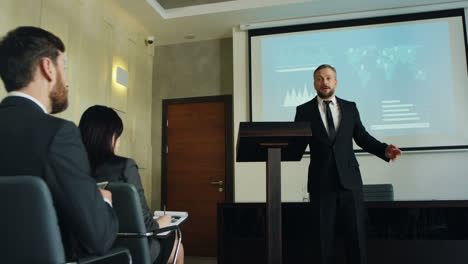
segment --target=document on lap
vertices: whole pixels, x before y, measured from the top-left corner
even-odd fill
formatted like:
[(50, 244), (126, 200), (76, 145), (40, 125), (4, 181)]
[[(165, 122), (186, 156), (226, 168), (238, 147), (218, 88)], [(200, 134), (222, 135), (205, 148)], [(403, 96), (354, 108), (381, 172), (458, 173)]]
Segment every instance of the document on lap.
[(98, 182), (96, 183), (99, 188), (104, 189), (105, 189), (109, 182), (108, 181), (104, 181), (102, 182)]
[[(182, 224), (188, 217), (188, 212), (174, 211), (155, 211), (154, 214), (153, 218), (156, 219), (166, 214), (169, 215), (171, 215), (171, 224), (168, 226), (178, 226)], [(168, 235), (170, 231), (166, 231), (168, 232), (165, 232), (157, 234), (157, 236), (164, 236)]]

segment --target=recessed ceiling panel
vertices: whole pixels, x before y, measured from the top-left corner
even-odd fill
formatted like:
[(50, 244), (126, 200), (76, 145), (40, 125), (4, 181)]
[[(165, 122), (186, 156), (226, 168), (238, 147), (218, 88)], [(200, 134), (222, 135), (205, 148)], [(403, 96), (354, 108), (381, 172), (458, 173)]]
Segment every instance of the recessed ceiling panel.
[(224, 2), (230, 2), (235, 0), (157, 0), (158, 3), (165, 9), (169, 9), (185, 7), (192, 6), (210, 4)]

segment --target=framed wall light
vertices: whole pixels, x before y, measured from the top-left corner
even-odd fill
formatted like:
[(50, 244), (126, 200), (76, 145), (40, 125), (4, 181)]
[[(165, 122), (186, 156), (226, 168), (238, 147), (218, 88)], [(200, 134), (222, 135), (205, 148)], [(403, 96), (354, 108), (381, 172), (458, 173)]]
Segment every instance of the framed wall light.
[(129, 75), (128, 71), (118, 66), (116, 68), (116, 82), (121, 85), (128, 88), (129, 82)]

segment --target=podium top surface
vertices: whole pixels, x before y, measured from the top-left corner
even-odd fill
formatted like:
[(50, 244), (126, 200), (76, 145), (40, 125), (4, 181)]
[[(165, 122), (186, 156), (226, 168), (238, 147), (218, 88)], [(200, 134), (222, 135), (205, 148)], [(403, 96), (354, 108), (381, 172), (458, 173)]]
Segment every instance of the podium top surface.
[(273, 138), (292, 137), (304, 137), (312, 136), (310, 125), (310, 123), (306, 122), (241, 122), (239, 126), (239, 138), (244, 137), (268, 138), (275, 137)]
[(237, 156), (236, 160), (239, 162), (250, 162), (267, 161), (267, 149), (272, 147), (281, 148), (281, 161), (299, 161), (302, 157), (304, 149), (300, 148), (296, 148), (301, 140), (312, 135), (310, 123), (306, 122), (240, 122), (237, 145)]

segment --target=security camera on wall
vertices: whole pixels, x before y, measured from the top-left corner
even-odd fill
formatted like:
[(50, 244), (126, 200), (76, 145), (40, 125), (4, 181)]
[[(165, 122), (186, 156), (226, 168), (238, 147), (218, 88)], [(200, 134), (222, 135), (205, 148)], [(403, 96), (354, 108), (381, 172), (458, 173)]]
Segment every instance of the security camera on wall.
[(155, 37), (153, 36), (148, 36), (145, 41), (147, 45), (151, 45), (154, 44), (155, 40)]

